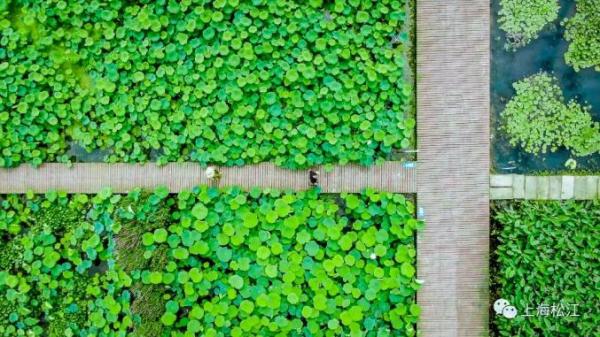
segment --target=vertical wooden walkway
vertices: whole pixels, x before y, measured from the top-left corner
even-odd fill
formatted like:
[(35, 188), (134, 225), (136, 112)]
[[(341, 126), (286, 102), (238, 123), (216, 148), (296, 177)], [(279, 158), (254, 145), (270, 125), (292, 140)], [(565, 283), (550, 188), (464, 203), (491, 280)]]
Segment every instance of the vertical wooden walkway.
[(423, 310), (418, 329), (422, 337), (487, 336), (488, 314), (489, 196), (489, 36), (490, 16), (488, 0), (417, 0), (417, 99), (419, 166), (417, 181), (418, 205), (424, 212), (427, 227), (418, 237), (418, 277), (426, 282), (418, 294), (418, 301)]

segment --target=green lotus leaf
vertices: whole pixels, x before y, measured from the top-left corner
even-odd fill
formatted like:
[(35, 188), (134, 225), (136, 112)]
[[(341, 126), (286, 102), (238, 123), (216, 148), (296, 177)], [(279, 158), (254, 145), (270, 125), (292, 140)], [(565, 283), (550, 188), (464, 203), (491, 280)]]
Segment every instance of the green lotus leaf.
[(258, 220), (258, 216), (254, 213), (249, 212), (243, 215), (243, 223), (245, 227), (249, 228), (253, 228), (257, 226), (259, 222)]
[(415, 272), (415, 268), (409, 263), (405, 262), (401, 264), (401, 271), (404, 276), (409, 277), (409, 278), (414, 276)]
[(237, 275), (234, 275), (230, 276), (228, 281), (231, 286), (237, 289), (241, 289), (244, 285), (244, 280), (241, 276)]
[(173, 257), (180, 260), (187, 259), (189, 255), (189, 253), (187, 249), (180, 247), (173, 249)]
[(174, 324), (177, 318), (178, 317), (174, 314), (170, 312), (166, 312), (161, 316), (160, 320), (162, 323), (163, 324), (167, 326), (170, 326)]
[(202, 220), (206, 218), (208, 214), (208, 209), (202, 204), (198, 203), (192, 208), (191, 212), (194, 217), (199, 220)]

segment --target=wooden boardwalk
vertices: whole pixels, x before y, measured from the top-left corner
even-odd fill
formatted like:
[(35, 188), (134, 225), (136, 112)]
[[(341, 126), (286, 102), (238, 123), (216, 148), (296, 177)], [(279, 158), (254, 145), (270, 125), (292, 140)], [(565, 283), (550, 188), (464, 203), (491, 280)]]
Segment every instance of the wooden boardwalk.
[(488, 0), (417, 0), (417, 128), (419, 153), (418, 157), (419, 165), (417, 191), (417, 202), (424, 212), (426, 226), (417, 239), (418, 259), (418, 277), (426, 282), (418, 293), (418, 303), (423, 308), (418, 328), (421, 337), (476, 337), (487, 336), (488, 317), (489, 195), (489, 75), (490, 48), (489, 41), (490, 14)]
[[(28, 165), (22, 165), (17, 168), (0, 170), (0, 193), (24, 193), (30, 190), (37, 192), (56, 190), (73, 193), (95, 193), (105, 187), (110, 187), (117, 193), (126, 192), (137, 187), (150, 189), (160, 185), (167, 186), (172, 193), (210, 183), (205, 176), (205, 169), (196, 163), (174, 163), (163, 166), (152, 164), (139, 165), (135, 164), (77, 163), (70, 168), (63, 164), (45, 164), (38, 168), (34, 168)], [(320, 173), (320, 185), (324, 193), (359, 192), (367, 187), (401, 193), (416, 193), (416, 168), (405, 168), (401, 162), (387, 162), (382, 165), (374, 166), (368, 168), (356, 165), (336, 166), (330, 173), (321, 168), (316, 168)], [(238, 186), (246, 188), (254, 187), (301, 190), (309, 188), (308, 170), (287, 170), (266, 163), (239, 167), (218, 168), (223, 175), (217, 186)]]

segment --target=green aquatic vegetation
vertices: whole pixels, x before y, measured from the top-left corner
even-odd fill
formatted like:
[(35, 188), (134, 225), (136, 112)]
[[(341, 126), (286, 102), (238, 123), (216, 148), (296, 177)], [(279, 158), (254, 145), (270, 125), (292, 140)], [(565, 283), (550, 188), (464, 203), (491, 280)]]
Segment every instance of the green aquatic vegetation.
[(133, 298), (131, 306), (132, 312), (139, 316), (139, 321), (136, 322), (133, 332), (133, 337), (159, 337), (163, 335), (163, 326), (160, 320), (163, 313), (163, 309), (166, 304), (166, 300), (164, 298), (165, 291), (163, 287), (152, 285), (144, 285), (140, 282), (137, 282), (133, 287), (132, 292)]
[[(129, 304), (130, 293), (127, 289), (132, 279), (114, 264), (112, 236), (111, 206), (109, 200), (99, 195), (91, 199), (84, 195), (70, 196), (57, 193), (49, 193), (43, 197), (30, 195), (26, 197), (10, 196), (0, 199), (0, 233), (3, 242), (0, 246), (0, 254), (12, 261), (2, 263), (0, 273), (0, 295), (3, 299), (0, 308), (0, 336), (123, 336), (133, 325)], [(16, 222), (13, 215), (23, 212)]]
[(0, 244), (0, 270), (5, 270), (13, 268), (18, 268), (22, 264), (23, 258), (23, 247), (19, 240), (11, 240), (5, 241), (3, 240)]
[(508, 300), (510, 304), (516, 307), (519, 315), (513, 319), (507, 319), (499, 315), (492, 317), (492, 336), (512, 337), (517, 336), (593, 336), (600, 325), (600, 317), (597, 313), (600, 296), (597, 290), (600, 263), (597, 256), (600, 245), (600, 200), (590, 201), (569, 202), (554, 201), (514, 202), (498, 205), (494, 214), (495, 223), (492, 233), (492, 242), (495, 246), (492, 258), (492, 301), (501, 298)]
[[(419, 283), (416, 277), (415, 233), (424, 224), (414, 218), (414, 205), (401, 195), (366, 190), (363, 194), (324, 195), (316, 189), (300, 192), (254, 189), (247, 192), (237, 188), (220, 189), (201, 187), (175, 195), (161, 187), (150, 193), (136, 190), (126, 195), (114, 195), (107, 189), (96, 195), (68, 195), (52, 192), (45, 195), (7, 196), (0, 199), (0, 233), (3, 237), (0, 256), (14, 256), (10, 263), (3, 263), (0, 273), (0, 295), (7, 299), (0, 304), (0, 335), (60, 336), (135, 336), (202, 335), (323, 336), (347, 334), (353, 336), (390, 336), (397, 332), (415, 337), (415, 327), (420, 311), (415, 298)], [(12, 255), (17, 250), (23, 255)]]
[(570, 42), (569, 47), (565, 55), (565, 59), (566, 63), (572, 65), (577, 72), (581, 69), (593, 67), (595, 70), (600, 71), (600, 0), (576, 0), (576, 12), (574, 16), (566, 20), (566, 24), (565, 39)]
[(516, 49), (524, 46), (538, 37), (539, 33), (550, 23), (554, 21), (558, 18), (558, 13), (560, 8), (558, 0), (500, 0), (500, 8), (498, 20), (500, 27), (506, 34), (507, 43), (506, 47), (512, 49)]
[(235, 336), (256, 335), (277, 335), (298, 336), (302, 335), (349, 334), (359, 336), (391, 335), (391, 331), (400, 330), (413, 337), (419, 309), (415, 302), (416, 289), (414, 233), (422, 224), (413, 218), (414, 206), (402, 196), (368, 190), (362, 195), (342, 195), (338, 197), (322, 195), (316, 190), (292, 193), (272, 190), (244, 192), (236, 188), (224, 190), (200, 188), (191, 193), (185, 192), (174, 197), (171, 205), (172, 222), (162, 230), (147, 231), (141, 239), (150, 256), (163, 246), (168, 250), (169, 261), (163, 269), (145, 269), (133, 274), (134, 282), (163, 287), (167, 300), (161, 313), (160, 321), (166, 334), (227, 335)]
[(124, 199), (118, 204), (117, 213), (121, 220), (118, 225), (119, 231), (114, 235), (116, 263), (127, 273), (152, 265), (161, 265), (164, 258), (165, 252), (161, 252), (154, 255), (153, 259), (145, 259), (144, 256), (145, 251), (142, 237), (146, 232), (157, 231), (164, 231), (168, 223), (170, 215), (168, 206), (163, 204), (162, 198), (166, 197), (165, 193), (159, 192), (152, 195), (135, 193)]
[(91, 3), (85, 0), (63, 1), (15, 0), (0, 10), (0, 167), (12, 167), (28, 161), (36, 165), (50, 161), (69, 162), (78, 148), (105, 154), (108, 162), (194, 161), (204, 164), (240, 165), (269, 161), (288, 168), (305, 167), (320, 164), (354, 162), (367, 165), (389, 158), (393, 150), (409, 147), (413, 141), (413, 84), (407, 31), (410, 21), (405, 0), (312, 1), (308, 4), (289, 0), (267, 1), (146, 1), (142, 3), (113, 0)]
[(584, 156), (600, 152), (600, 124), (593, 121), (589, 109), (572, 100), (566, 103), (556, 78), (549, 74), (543, 72), (531, 76), (517, 82), (513, 85), (517, 94), (510, 99), (501, 115), (502, 121), (501, 129), (506, 132), (512, 145), (520, 145), (528, 153), (540, 153), (553, 152), (562, 147), (569, 149), (576, 156)]

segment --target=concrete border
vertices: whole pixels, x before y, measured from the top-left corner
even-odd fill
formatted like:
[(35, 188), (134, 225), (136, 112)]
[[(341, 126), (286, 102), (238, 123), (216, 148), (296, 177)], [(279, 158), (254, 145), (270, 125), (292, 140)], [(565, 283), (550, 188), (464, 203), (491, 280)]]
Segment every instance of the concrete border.
[(490, 177), (490, 199), (495, 200), (523, 199), (528, 200), (583, 200), (600, 199), (600, 176), (534, 176), (510, 174), (508, 175), (494, 175)]

